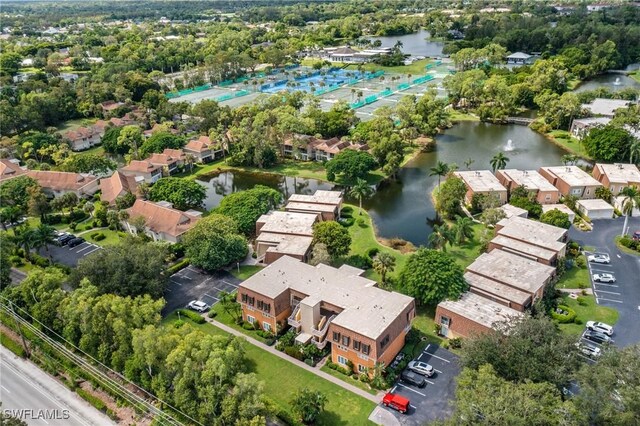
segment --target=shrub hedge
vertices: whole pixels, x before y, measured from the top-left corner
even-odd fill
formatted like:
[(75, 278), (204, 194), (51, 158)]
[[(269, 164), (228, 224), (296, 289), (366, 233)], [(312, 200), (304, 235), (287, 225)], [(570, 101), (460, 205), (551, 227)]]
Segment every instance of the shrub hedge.
[(16, 355), (20, 357), (25, 357), (26, 353), (23, 347), (17, 343), (6, 334), (0, 332), (0, 344), (8, 349)]
[(167, 272), (170, 276), (190, 265), (190, 258), (185, 258), (180, 261), (171, 266), (171, 267), (167, 268)]
[[(577, 315), (574, 310), (565, 305), (558, 305), (557, 309), (552, 309), (551, 314), (552, 318), (556, 320), (560, 323), (571, 323), (575, 320)], [(557, 310), (561, 310), (565, 312), (563, 313), (557, 312)]]
[(188, 318), (194, 322), (198, 324), (202, 324), (206, 322), (205, 318), (203, 317), (199, 314), (193, 311), (186, 309), (180, 309), (176, 312), (180, 313), (180, 315)]

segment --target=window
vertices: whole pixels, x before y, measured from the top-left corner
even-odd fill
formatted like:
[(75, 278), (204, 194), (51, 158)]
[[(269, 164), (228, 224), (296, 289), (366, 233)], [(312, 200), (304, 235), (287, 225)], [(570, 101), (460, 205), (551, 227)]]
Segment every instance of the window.
[(364, 373), (368, 371), (368, 367), (364, 365), (360, 364), (358, 366), (358, 371), (362, 373)]
[(265, 312), (270, 312), (271, 306), (270, 308), (270, 304), (266, 303), (264, 303), (264, 307), (263, 308)]
[(344, 357), (339, 355), (337, 358), (338, 363), (343, 365), (347, 365), (348, 360)]
[(361, 342), (354, 340), (353, 343), (353, 349), (359, 351), (361, 350)]
[(370, 351), (370, 345), (362, 345), (362, 351), (365, 355), (369, 355)]
[(255, 297), (251, 297), (249, 298), (248, 299), (248, 303), (250, 306), (254, 306), (255, 304)]
[(548, 193), (545, 197), (545, 201), (550, 201), (551, 199), (551, 195), (549, 194)]
[(582, 190), (578, 188), (577, 189), (573, 189), (572, 188), (571, 193), (575, 195), (580, 195), (582, 192)]
[(272, 328), (270, 324), (266, 322), (263, 322), (263, 329), (266, 331), (271, 331)]
[(341, 336), (339, 332), (333, 332), (333, 341), (338, 342), (340, 341), (340, 338)]
[(441, 316), (440, 323), (441, 325), (448, 326), (450, 325), (450, 318), (445, 316)]
[(390, 338), (391, 337), (387, 334), (382, 340), (380, 344), (382, 349), (383, 348), (389, 343)]
[(260, 300), (257, 303), (258, 310), (259, 309), (263, 309), (264, 302)]
[(587, 189), (586, 191), (586, 195), (590, 195), (590, 189)]
[(348, 347), (350, 343), (350, 337), (346, 336), (342, 336), (342, 343), (343, 345)]
[(247, 303), (248, 299), (248, 295), (243, 293), (242, 295), (241, 293), (241, 300), (243, 303)]
[(247, 321), (252, 324), (254, 324), (256, 320), (254, 317), (247, 315)]

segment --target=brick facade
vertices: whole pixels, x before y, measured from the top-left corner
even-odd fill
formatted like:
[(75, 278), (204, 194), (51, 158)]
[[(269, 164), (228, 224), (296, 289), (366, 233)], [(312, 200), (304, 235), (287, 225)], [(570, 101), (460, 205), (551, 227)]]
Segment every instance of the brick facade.
[(439, 306), (436, 308), (435, 320), (436, 324), (442, 324), (442, 316), (449, 318), (449, 322), (447, 338), (453, 338), (460, 337), (465, 338), (485, 333), (491, 331), (491, 328), (485, 326), (465, 317), (452, 312)]

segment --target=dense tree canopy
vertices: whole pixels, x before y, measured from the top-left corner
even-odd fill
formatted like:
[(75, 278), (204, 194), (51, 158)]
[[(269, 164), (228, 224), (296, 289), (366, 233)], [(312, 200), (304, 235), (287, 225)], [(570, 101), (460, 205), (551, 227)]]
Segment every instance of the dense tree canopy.
[(222, 199), (216, 212), (230, 217), (234, 219), (238, 226), (239, 231), (247, 235), (255, 233), (255, 225), (258, 218), (262, 215), (277, 207), (282, 202), (282, 196), (279, 191), (262, 185), (257, 185), (250, 189), (230, 194), (226, 196)]
[(219, 214), (212, 214), (200, 220), (191, 230), (184, 235), (183, 242), (187, 256), (193, 265), (197, 266), (209, 271), (214, 271), (232, 262), (244, 259), (248, 252), (247, 241), (239, 232), (236, 222), (232, 218)]
[(203, 202), (206, 197), (206, 189), (195, 181), (185, 179), (170, 177), (159, 179), (151, 188), (148, 195), (150, 200), (155, 201), (167, 201), (173, 204), (176, 209), (184, 210), (201, 207)]
[(632, 135), (626, 130), (613, 125), (593, 128), (589, 133), (582, 141), (586, 151), (593, 158), (598, 161), (602, 161), (607, 163), (620, 162), (626, 161), (629, 157), (629, 149), (634, 139)]
[(324, 244), (329, 254), (332, 258), (343, 256), (349, 253), (351, 242), (351, 237), (347, 229), (335, 221), (327, 221), (316, 223), (313, 228), (313, 244)]
[(338, 154), (326, 164), (327, 178), (332, 181), (339, 179), (346, 183), (354, 183), (359, 178), (363, 179), (367, 177), (368, 172), (376, 168), (376, 161), (369, 153), (362, 151), (358, 151), (350, 149), (346, 149)]
[(108, 246), (94, 252), (80, 260), (76, 269), (72, 271), (70, 282), (77, 287), (83, 279), (87, 279), (102, 293), (109, 293), (124, 296), (134, 296), (148, 294), (155, 298), (162, 297), (168, 278), (162, 273), (165, 268), (165, 260), (168, 255), (167, 247), (159, 243), (146, 243), (142, 238), (128, 237), (118, 245)]
[(140, 148), (140, 155), (142, 159), (153, 153), (161, 153), (165, 148), (175, 149), (179, 149), (183, 147), (186, 142), (184, 138), (166, 131), (160, 131), (156, 132), (143, 142)]
[(569, 215), (557, 209), (553, 209), (543, 213), (540, 217), (540, 221), (547, 224), (567, 229), (571, 228), (571, 222), (569, 219)]
[(464, 199), (467, 189), (462, 179), (451, 175), (439, 188), (436, 194), (436, 207), (437, 211), (448, 219), (452, 219), (461, 213), (461, 204)]
[(399, 283), (405, 292), (415, 298), (420, 304), (429, 305), (434, 305), (446, 299), (456, 299), (466, 290), (467, 286), (463, 276), (463, 270), (449, 254), (437, 250), (422, 248), (410, 256), (401, 273)]

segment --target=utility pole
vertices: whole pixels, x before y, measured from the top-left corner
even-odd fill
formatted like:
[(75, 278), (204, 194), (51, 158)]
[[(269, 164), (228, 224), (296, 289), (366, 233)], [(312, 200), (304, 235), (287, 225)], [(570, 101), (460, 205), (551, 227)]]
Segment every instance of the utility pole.
[(20, 336), (27, 358), (30, 358), (30, 351), (28, 347), (21, 327), (17, 320), (16, 315), (13, 309), (13, 303), (9, 301), (9, 307), (11, 314), (12, 317), (16, 325), (16, 327)]

